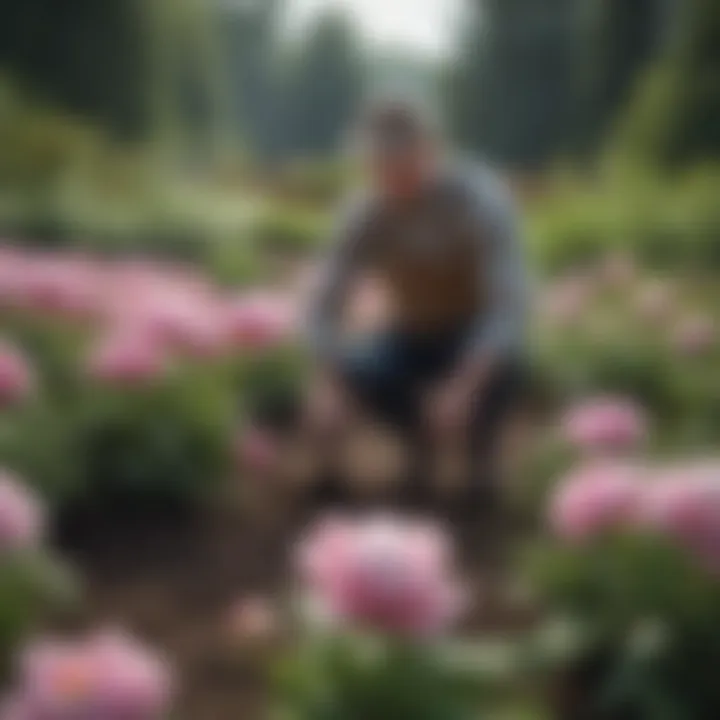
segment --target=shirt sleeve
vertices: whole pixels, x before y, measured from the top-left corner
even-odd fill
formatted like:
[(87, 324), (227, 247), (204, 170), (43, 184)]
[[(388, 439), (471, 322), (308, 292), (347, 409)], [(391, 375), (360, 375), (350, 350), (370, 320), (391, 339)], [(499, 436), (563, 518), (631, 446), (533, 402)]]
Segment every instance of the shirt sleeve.
[(484, 246), (479, 254), (481, 265), (478, 269), (488, 290), (487, 303), (478, 314), (470, 341), (470, 351), (474, 354), (504, 355), (520, 349), (525, 341), (529, 303), (529, 279), (523, 251), (519, 219), (510, 191), (488, 172), (476, 177), (473, 186), (473, 215), (478, 226), (477, 238)]
[(321, 266), (317, 289), (310, 305), (309, 328), (309, 340), (314, 351), (321, 357), (330, 358), (337, 349), (340, 336), (340, 323), (348, 295), (360, 268), (366, 261), (366, 248), (365, 231), (367, 212), (367, 202), (361, 198), (357, 198), (345, 204), (334, 224), (331, 248), (325, 261)]

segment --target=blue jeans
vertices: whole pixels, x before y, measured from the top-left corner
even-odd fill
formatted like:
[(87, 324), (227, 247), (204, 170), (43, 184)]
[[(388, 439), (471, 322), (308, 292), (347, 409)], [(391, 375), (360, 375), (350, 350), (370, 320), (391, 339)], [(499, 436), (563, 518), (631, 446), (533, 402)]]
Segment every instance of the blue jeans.
[[(420, 469), (428, 466), (427, 455), (430, 446), (424, 432), (422, 404), (427, 392), (453, 373), (461, 359), (469, 338), (469, 330), (465, 327), (431, 335), (417, 335), (397, 329), (390, 329), (363, 339), (343, 353), (337, 363), (340, 375), (351, 394), (370, 415), (404, 433), (413, 446), (413, 457)], [(506, 420), (522, 392), (525, 377), (524, 364), (519, 357), (507, 357), (494, 368), (490, 378), (471, 400), (473, 406), (470, 421), (465, 433), (472, 483), (492, 485), (496, 483), (497, 455), (500, 433)]]

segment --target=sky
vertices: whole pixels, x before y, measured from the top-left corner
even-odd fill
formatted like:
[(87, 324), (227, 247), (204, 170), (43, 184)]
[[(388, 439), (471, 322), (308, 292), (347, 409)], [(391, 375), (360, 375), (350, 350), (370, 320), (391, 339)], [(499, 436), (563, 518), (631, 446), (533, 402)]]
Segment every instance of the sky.
[(454, 29), (454, 20), (460, 0), (290, 0), (290, 13), (288, 21), (291, 32), (298, 32), (315, 13), (327, 7), (340, 7), (346, 9), (355, 20), (362, 35), (368, 42), (399, 46), (431, 56), (440, 57), (447, 53), (451, 45)]

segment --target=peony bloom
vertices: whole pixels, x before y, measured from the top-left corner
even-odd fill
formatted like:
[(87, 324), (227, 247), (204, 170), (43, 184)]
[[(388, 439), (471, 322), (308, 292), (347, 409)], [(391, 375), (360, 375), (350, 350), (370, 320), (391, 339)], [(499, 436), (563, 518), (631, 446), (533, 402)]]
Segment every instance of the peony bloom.
[(564, 436), (569, 443), (584, 451), (592, 453), (611, 453), (631, 450), (640, 444), (647, 434), (647, 422), (643, 411), (632, 401), (621, 397), (603, 396), (585, 400), (569, 410), (566, 414), (562, 424)]
[(559, 484), (550, 503), (549, 520), (553, 531), (561, 538), (571, 541), (583, 541), (613, 529), (623, 526), (637, 518), (642, 495), (641, 474), (638, 467), (614, 462), (596, 462), (572, 472)]
[(240, 468), (259, 473), (266, 473), (274, 469), (278, 456), (278, 449), (276, 439), (267, 431), (260, 428), (251, 426), (243, 431), (237, 439), (235, 449), (236, 459)]
[(32, 710), (29, 704), (24, 698), (17, 696), (10, 696), (0, 701), (0, 718), (3, 720), (40, 720)]
[(34, 376), (26, 359), (17, 348), (5, 341), (0, 341), (0, 406), (14, 405), (22, 401), (32, 392), (34, 385)]
[(383, 633), (417, 636), (424, 636), (442, 631), (455, 619), (460, 609), (461, 595), (451, 567), (451, 556), (446, 536), (433, 526), (396, 518), (380, 516), (364, 520), (333, 519), (319, 524), (299, 546), (299, 563), (302, 577), (311, 600), (331, 619)]
[(92, 353), (89, 362), (89, 371), (93, 377), (108, 383), (126, 386), (142, 386), (157, 380), (165, 375), (168, 365), (166, 352), (159, 342), (137, 328), (118, 329), (99, 343)]
[(147, 317), (148, 324), (162, 341), (169, 347), (187, 356), (203, 359), (218, 357), (225, 345), (221, 326), (213, 309), (207, 302), (198, 301), (192, 305), (188, 304), (189, 298), (182, 302), (178, 301), (174, 305), (170, 303), (155, 307)]
[(24, 711), (23, 720), (140, 720), (161, 720), (168, 713), (171, 695), (171, 682), (169, 669), (165, 662), (131, 638), (119, 633), (99, 633), (76, 641), (47, 639), (36, 642), (27, 648), (21, 661), (20, 684), (15, 696), (16, 706)]
[(695, 464), (673, 469), (648, 489), (643, 507), (643, 517), (648, 526), (667, 536), (688, 550), (707, 567), (720, 574), (720, 463), (709, 464)]
[(699, 315), (682, 320), (675, 329), (673, 340), (674, 347), (682, 354), (689, 356), (697, 356), (707, 353), (716, 344), (716, 335), (713, 319), (706, 316)]
[(65, 258), (48, 256), (39, 258), (25, 268), (24, 274), (19, 285), (17, 301), (20, 306), (31, 311), (55, 317), (78, 318), (90, 318), (98, 311), (98, 300), (102, 282), (99, 268), (88, 261), (71, 257)]
[(216, 357), (224, 348), (224, 338), (220, 312), (214, 299), (208, 294), (189, 286), (170, 286), (160, 284), (140, 289), (132, 302), (125, 302), (110, 308), (111, 321), (121, 326), (132, 327), (146, 335), (154, 341), (181, 354), (202, 359)]
[(8, 473), (3, 471), (0, 475), (0, 555), (10, 551), (20, 550), (34, 546), (39, 543), (44, 529), (44, 510), (38, 498), (20, 481)]
[(226, 332), (231, 343), (242, 348), (257, 350), (271, 349), (285, 342), (294, 330), (294, 314), (291, 306), (285, 297), (269, 294), (255, 293), (239, 297), (229, 303), (225, 313)]

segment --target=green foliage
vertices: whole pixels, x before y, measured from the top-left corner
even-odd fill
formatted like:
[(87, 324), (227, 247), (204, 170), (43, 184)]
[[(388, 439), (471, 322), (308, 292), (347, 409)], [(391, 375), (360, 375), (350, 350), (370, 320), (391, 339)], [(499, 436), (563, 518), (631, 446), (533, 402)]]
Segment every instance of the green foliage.
[(291, 162), (274, 180), (273, 192), (291, 201), (323, 205), (336, 200), (342, 196), (348, 184), (350, 177), (349, 167), (344, 162), (320, 161), (306, 161)]
[[(700, 278), (691, 276), (684, 283), (679, 276), (664, 286), (670, 295), (668, 306), (660, 318), (647, 318), (642, 313), (639, 298), (649, 279), (641, 275), (624, 287), (595, 291), (590, 300), (577, 309), (578, 315), (567, 323), (547, 318), (538, 336), (537, 348), (538, 362), (552, 383), (559, 400), (583, 394), (611, 393), (634, 398), (646, 409), (653, 424), (653, 450), (665, 452), (670, 449), (711, 447), (720, 436), (720, 391), (715, 376), (719, 347), (712, 337), (710, 347), (695, 356), (685, 354), (677, 345), (676, 332), (686, 318), (697, 312), (716, 318), (716, 294), (703, 289)], [(590, 275), (585, 282), (592, 284), (597, 282)]]
[(233, 245), (234, 255), (243, 246), (252, 212), (252, 206), (237, 198), (237, 187), (221, 187), (204, 182), (189, 184), (170, 175), (155, 162), (148, 148), (115, 145), (98, 131), (52, 108), (31, 101), (7, 80), (0, 78), (0, 142), (6, 149), (0, 158), (0, 232), (12, 241), (38, 245), (81, 247), (102, 254), (141, 253), (196, 261), (201, 264), (212, 264), (221, 246)]
[(604, 145), (617, 120), (618, 113), (624, 110), (630, 98), (634, 97), (637, 83), (647, 65), (657, 53), (669, 22), (666, 4), (660, 0), (591, 0), (583, 5), (583, 15), (576, 46), (580, 108), (577, 119), (578, 125), (576, 132), (581, 150), (592, 153)]
[(326, 221), (324, 216), (316, 211), (296, 206), (270, 203), (255, 219), (249, 230), (257, 251), (293, 255), (303, 255), (320, 247), (327, 239)]
[(0, 681), (9, 673), (12, 658), (21, 641), (33, 631), (41, 628), (48, 616), (74, 602), (76, 593), (75, 580), (64, 566), (43, 550), (28, 550), (3, 556), (0, 560)]
[(528, 575), (548, 618), (535, 637), (532, 652), (537, 660), (557, 673), (591, 662), (595, 668), (585, 687), (574, 689), (585, 693), (584, 704), (589, 717), (601, 719), (616, 717), (618, 712), (630, 712), (632, 717), (711, 718), (720, 698), (711, 668), (720, 657), (720, 635), (718, 631), (720, 591), (717, 580), (690, 562), (678, 549), (654, 537), (635, 533), (617, 533), (574, 546), (551, 541), (535, 545), (529, 553)]
[(720, 266), (720, 211), (717, 200), (720, 183), (720, 172), (711, 166), (670, 182), (662, 182), (647, 175), (625, 171), (609, 178), (603, 186), (587, 188), (578, 182), (563, 186), (539, 203), (531, 213), (530, 237), (532, 253), (541, 267), (552, 272), (595, 260), (613, 249), (623, 249), (631, 253), (647, 267), (672, 271), (695, 269), (704, 271)]
[(307, 641), (281, 664), (277, 673), (277, 717), (295, 720), (364, 720), (371, 717), (380, 720), (411, 718), (418, 720), (469, 720), (476, 717), (480, 709), (495, 695), (496, 671), (490, 671), (474, 658), (470, 662), (458, 654), (453, 658), (433, 643), (405, 644), (362, 636), (325, 635), (321, 633)]
[(244, 413), (254, 412), (267, 404), (297, 396), (299, 377), (305, 368), (296, 348), (284, 348), (215, 359), (191, 360), (177, 358), (165, 374), (146, 383), (126, 385), (93, 379), (87, 369), (87, 353), (96, 334), (92, 329), (79, 327), (56, 320), (45, 323), (24, 314), (4, 316), (4, 337), (11, 337), (24, 348), (38, 378), (35, 392), (17, 407), (4, 409), (0, 416), (0, 460), (27, 477), (52, 506), (84, 497), (121, 497), (139, 502), (162, 500), (190, 503), (208, 500), (232, 471), (234, 435)]
[(51, 0), (9, 0), (4, 4), (0, 29), (0, 66), (15, 73), (40, 95), (75, 113), (91, 118), (120, 134), (131, 136), (147, 128), (148, 108), (146, 104), (148, 68), (138, 3), (121, 0), (111, 0), (100, 4), (84, 0), (68, 5), (59, 5)]
[(209, 497), (227, 477), (230, 469), (232, 435), (238, 414), (237, 401), (221, 368), (192, 368), (157, 388), (140, 389), (135, 392), (104, 390), (90, 382), (83, 410), (77, 420), (77, 436), (73, 439), (83, 488), (94, 493), (134, 497), (141, 502), (144, 497), (196, 501)]
[(45, 497), (56, 503), (88, 494), (133, 497), (139, 502), (160, 498), (183, 501), (200, 501), (210, 495), (229, 474), (233, 431), (239, 415), (240, 387), (236, 391), (229, 372), (218, 367), (182, 369), (155, 387), (122, 390), (102, 385), (84, 377), (82, 368), (78, 368), (72, 384), (60, 398), (45, 394), (30, 401), (27, 406), (4, 418), (0, 447), (4, 461), (28, 477)]
[(288, 119), (289, 146), (294, 156), (326, 156), (336, 149), (356, 110), (362, 96), (364, 83), (362, 63), (351, 23), (342, 13), (327, 11), (311, 28), (288, 69), (287, 106), (284, 113)]
[(688, 0), (677, 6), (677, 35), (669, 53), (659, 62), (645, 88), (631, 108), (619, 138), (619, 151), (645, 163), (663, 168), (686, 167), (690, 164), (717, 160), (720, 155), (720, 60), (717, 53), (717, 46), (720, 41), (720, 12), (715, 0)]
[(540, 168), (561, 150), (567, 142), (573, 110), (574, 81), (573, 74), (573, 32), (576, 28), (575, 3), (557, 0), (540, 5), (526, 0), (488, 1), (475, 3), (474, 11), (469, 8), (461, 54), (455, 62), (447, 84), (447, 101), (455, 134), (463, 146), (488, 156), (498, 163), (518, 168)]

